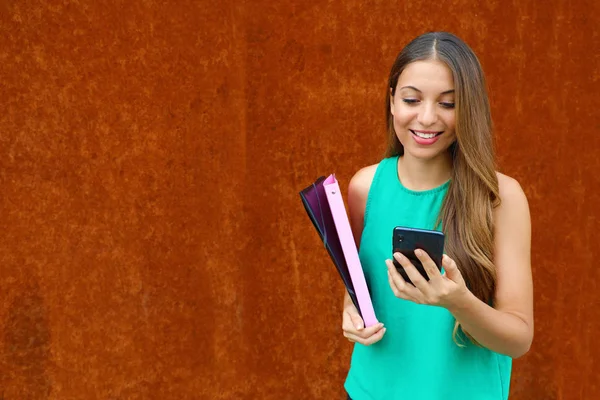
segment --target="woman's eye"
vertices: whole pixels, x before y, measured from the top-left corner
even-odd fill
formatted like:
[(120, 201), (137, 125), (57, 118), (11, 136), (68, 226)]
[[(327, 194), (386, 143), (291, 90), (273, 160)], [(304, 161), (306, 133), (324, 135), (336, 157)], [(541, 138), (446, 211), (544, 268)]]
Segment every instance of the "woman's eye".
[(414, 99), (402, 99), (403, 102), (409, 104), (414, 104), (418, 102), (420, 100)]
[(442, 107), (452, 109), (455, 107), (455, 103), (447, 102), (446, 102), (439, 103), (442, 105)]

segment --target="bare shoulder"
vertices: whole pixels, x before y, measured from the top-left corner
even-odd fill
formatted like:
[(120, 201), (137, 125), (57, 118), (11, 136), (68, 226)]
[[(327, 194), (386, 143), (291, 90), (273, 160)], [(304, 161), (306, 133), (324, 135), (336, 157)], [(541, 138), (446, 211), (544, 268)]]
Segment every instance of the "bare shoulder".
[(350, 181), (348, 189), (348, 211), (353, 234), (358, 248), (359, 248), (361, 236), (364, 225), (364, 215), (369, 192), (375, 173), (379, 164), (375, 164), (361, 169), (357, 172), (355, 174)]
[[(529, 206), (526, 196), (519, 182), (515, 179), (497, 172), (499, 186), (500, 204), (494, 211), (494, 217), (495, 233), (498, 238), (507, 236), (506, 242), (511, 242), (512, 239), (519, 238), (525, 242), (529, 242), (531, 233), (531, 220)], [(499, 239), (501, 243), (506, 240)], [(523, 237), (518, 235), (523, 233)]]
[(376, 171), (379, 164), (375, 164), (362, 168), (354, 174), (350, 181), (348, 190), (349, 192), (349, 197), (351, 197), (354, 202), (359, 201), (359, 202), (366, 201), (370, 188), (372, 182)]
[(499, 172), (496, 172), (498, 180), (499, 192), (501, 203), (497, 210), (499, 211), (508, 208), (518, 207), (519, 208), (528, 208), (528, 204), (526, 196), (519, 182), (515, 179)]

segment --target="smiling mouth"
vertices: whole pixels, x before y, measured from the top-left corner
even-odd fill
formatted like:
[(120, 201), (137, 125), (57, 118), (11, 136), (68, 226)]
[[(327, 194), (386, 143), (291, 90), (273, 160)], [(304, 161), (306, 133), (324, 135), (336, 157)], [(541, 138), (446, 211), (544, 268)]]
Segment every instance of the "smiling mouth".
[(420, 131), (410, 130), (412, 134), (424, 139), (431, 139), (440, 135), (443, 134), (443, 131), (439, 132), (425, 131)]

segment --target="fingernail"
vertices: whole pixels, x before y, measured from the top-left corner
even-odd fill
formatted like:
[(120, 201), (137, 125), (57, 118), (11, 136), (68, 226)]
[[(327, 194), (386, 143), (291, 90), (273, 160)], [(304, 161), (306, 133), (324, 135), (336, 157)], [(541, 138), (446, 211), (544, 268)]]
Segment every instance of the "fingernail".
[(384, 328), (383, 330), (383, 334), (385, 334), (387, 330), (387, 328)]
[(417, 256), (421, 256), (423, 255), (423, 251), (419, 249), (417, 249), (416, 248), (415, 253)]

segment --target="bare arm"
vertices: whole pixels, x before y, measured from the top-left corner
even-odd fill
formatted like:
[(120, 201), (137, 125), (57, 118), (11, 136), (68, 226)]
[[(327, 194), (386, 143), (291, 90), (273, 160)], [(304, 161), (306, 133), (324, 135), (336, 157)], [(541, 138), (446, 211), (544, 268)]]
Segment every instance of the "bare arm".
[(530, 258), (531, 236), (531, 226), (529, 209), (526, 197), (518, 183), (514, 180), (505, 176), (499, 176), (501, 204), (495, 211), (495, 252), (494, 260), (497, 272), (495, 300), (493, 308), (478, 299), (469, 292), (461, 302), (448, 308), (461, 324), (464, 330), (482, 345), (494, 351), (516, 358), (525, 354), (530, 348), (533, 338), (533, 289)]
[[(360, 169), (350, 181), (348, 192), (348, 212), (352, 231), (357, 248), (359, 248), (364, 224), (364, 213), (369, 190), (377, 165)], [(365, 345), (370, 345), (380, 340), (385, 333), (385, 329), (381, 323), (375, 325), (364, 329), (364, 323), (346, 290), (344, 296), (342, 327), (345, 337), (352, 342), (358, 342)]]
[[(369, 174), (365, 173), (365, 169), (362, 169), (355, 174), (349, 183), (348, 192), (348, 210), (349, 218), (353, 235), (357, 248), (360, 248), (360, 240), (362, 235), (364, 220), (364, 213), (370, 185)], [(345, 291), (344, 300), (344, 310), (348, 305), (352, 305), (351, 299), (347, 291)]]

